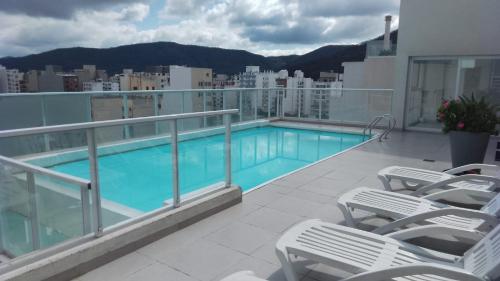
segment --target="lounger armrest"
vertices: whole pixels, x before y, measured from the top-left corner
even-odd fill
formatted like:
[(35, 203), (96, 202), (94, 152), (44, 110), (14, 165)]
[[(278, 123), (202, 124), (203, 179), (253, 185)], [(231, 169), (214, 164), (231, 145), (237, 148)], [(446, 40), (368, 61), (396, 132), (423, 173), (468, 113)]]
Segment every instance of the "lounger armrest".
[(484, 238), (484, 234), (478, 231), (468, 231), (461, 229), (455, 228), (439, 225), (425, 225), (402, 230), (391, 233), (386, 235), (387, 236), (402, 241), (411, 239), (415, 238), (424, 237), (431, 235), (435, 235), (444, 234), (467, 239), (478, 241)]
[(424, 186), (411, 193), (411, 195), (415, 196), (419, 196), (431, 190), (441, 188), (453, 183), (459, 182), (463, 181), (478, 180), (489, 182), (493, 182), (494, 183), (496, 187), (500, 186), (500, 178), (492, 177), (494, 176), (481, 175), (467, 174), (469, 175), (464, 175), (451, 178), (434, 183)]
[(497, 195), (497, 192), (475, 189), (456, 188), (452, 189), (438, 191), (433, 193), (422, 197), (421, 198), (434, 201), (450, 199), (448, 198), (453, 197), (453, 194), (456, 194), (464, 196), (468, 196), (474, 198), (484, 200), (485, 205), (487, 203)]
[(459, 216), (467, 218), (471, 218), (480, 219), (484, 220), (486, 224), (493, 227), (498, 224), (497, 218), (484, 212), (475, 210), (459, 208), (449, 207), (450, 208), (445, 208), (426, 212), (403, 218), (392, 222), (380, 227), (373, 231), (374, 233), (381, 234), (385, 234), (398, 228), (414, 223), (422, 222), (422, 221), (434, 218), (451, 215)]
[(455, 168), (450, 169), (444, 172), (444, 173), (451, 174), (456, 174), (468, 171), (477, 169), (482, 170), (492, 170), (498, 172), (500, 172), (500, 167), (496, 165), (481, 164), (477, 163), (478, 164), (470, 164), (462, 166)]
[(484, 281), (483, 279), (459, 268), (439, 264), (429, 263), (421, 263), (417, 264), (407, 265), (386, 268), (365, 272), (351, 276), (347, 278), (343, 279), (343, 281), (367, 281), (365, 280), (376, 281), (389, 280), (395, 278), (416, 275), (422, 275), (426, 274), (435, 275), (455, 280), (468, 281)]

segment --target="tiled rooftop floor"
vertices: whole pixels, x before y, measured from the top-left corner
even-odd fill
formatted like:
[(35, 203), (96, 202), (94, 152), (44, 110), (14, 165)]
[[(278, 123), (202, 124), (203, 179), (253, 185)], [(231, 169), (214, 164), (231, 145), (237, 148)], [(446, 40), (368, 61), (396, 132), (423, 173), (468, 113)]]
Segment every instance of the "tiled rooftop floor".
[[(80, 281), (101, 280), (111, 281), (118, 280), (130, 280), (151, 281), (155, 280), (170, 281), (218, 280), (231, 273), (242, 270), (254, 270), (259, 277), (277, 281), (285, 280), (274, 252), (275, 242), (286, 229), (297, 222), (310, 218), (317, 218), (336, 223), (343, 223), (343, 217), (336, 205), (336, 198), (346, 190), (360, 186), (381, 188), (381, 184), (376, 175), (377, 171), (389, 165), (404, 165), (439, 170), (450, 168), (448, 141), (447, 137), (439, 134), (409, 132), (403, 133), (393, 132), (389, 140), (380, 143), (376, 140), (273, 182), (257, 190), (244, 194), (242, 203), (221, 212), (92, 271), (76, 279)], [(310, 281), (335, 280), (332, 274), (339, 274), (325, 266), (298, 260), (298, 266), (301, 270), (302, 280)], [(422, 159), (436, 160), (428, 163)]]

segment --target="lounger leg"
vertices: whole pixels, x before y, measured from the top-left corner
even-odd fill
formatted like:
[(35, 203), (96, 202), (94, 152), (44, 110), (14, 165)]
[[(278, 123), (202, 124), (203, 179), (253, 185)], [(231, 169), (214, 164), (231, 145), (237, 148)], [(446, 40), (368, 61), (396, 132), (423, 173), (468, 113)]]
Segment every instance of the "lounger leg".
[(282, 271), (283, 269), (287, 281), (299, 281), (299, 279), (296, 273), (293, 268), (293, 266), (289, 257), (287, 253), (282, 251), (278, 249), (276, 249), (276, 253), (280, 261), (282, 266)]
[(346, 205), (342, 203), (338, 203), (338, 206), (339, 208), (342, 212), (344, 216), (346, 225), (351, 227), (355, 227), (355, 222), (349, 207)]
[(388, 191), (393, 191), (392, 186), (390, 184), (390, 179), (387, 177), (382, 175), (378, 175), (378, 177), (382, 182), (384, 186), (384, 188)]

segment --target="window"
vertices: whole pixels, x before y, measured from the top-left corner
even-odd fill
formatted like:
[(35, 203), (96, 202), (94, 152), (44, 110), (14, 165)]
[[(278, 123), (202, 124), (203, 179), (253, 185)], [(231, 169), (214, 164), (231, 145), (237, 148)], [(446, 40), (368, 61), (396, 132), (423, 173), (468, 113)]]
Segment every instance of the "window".
[(442, 101), (446, 99), (454, 99), (460, 96), (467, 96), (484, 97), (492, 103), (500, 103), (500, 57), (474, 57), (464, 56), (462, 57), (447, 58), (433, 57), (415, 57), (411, 59), (409, 70), (409, 78), (407, 90), (406, 121), (406, 126), (414, 128), (422, 128), (434, 130), (440, 130), (441, 124), (436, 121), (436, 112)]

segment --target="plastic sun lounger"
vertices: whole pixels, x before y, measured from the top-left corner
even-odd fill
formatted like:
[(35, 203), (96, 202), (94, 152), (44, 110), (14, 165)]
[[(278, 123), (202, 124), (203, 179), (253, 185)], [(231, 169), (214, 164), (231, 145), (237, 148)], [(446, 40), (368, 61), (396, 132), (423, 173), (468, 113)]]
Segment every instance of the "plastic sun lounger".
[[(414, 191), (411, 195), (419, 196), (427, 193), (430, 191), (438, 189), (451, 189), (455, 188), (476, 190), (488, 192), (491, 192), (500, 187), (500, 167), (495, 165), (477, 164), (469, 164), (442, 172), (408, 167), (392, 166), (379, 170), (378, 177), (382, 182), (386, 190), (393, 191), (391, 184), (391, 180), (400, 180), (406, 188)], [(484, 171), (492, 171), (496, 176), (488, 175), (484, 175), (470, 174), (458, 176), (453, 175), (461, 172), (477, 169)], [(495, 195), (489, 195), (492, 197)]]
[(307, 220), (292, 227), (277, 241), (276, 252), (288, 281), (299, 281), (292, 263), (290, 256), (298, 256), (355, 274), (343, 280), (348, 281), (368, 280), (372, 281), (393, 279), (398, 280), (494, 280), (500, 276), (500, 227), (499, 225), (462, 256), (457, 256), (434, 251), (404, 242), (403, 240), (424, 236), (430, 232), (452, 232), (458, 236), (463, 231), (456, 229), (449, 229), (443, 226), (431, 225), (404, 230), (387, 235), (376, 234), (348, 227), (325, 222), (318, 220)]
[(357, 209), (373, 213), (379, 216), (393, 219), (394, 221), (375, 229), (374, 233), (383, 234), (393, 231), (410, 224), (436, 224), (449, 227), (457, 228), (471, 233), (471, 237), (477, 237), (473, 240), (479, 239), (483, 236), (480, 232), (487, 232), (496, 226), (499, 221), (498, 217), (500, 214), (500, 194), (497, 195), (479, 210), (475, 210), (455, 207), (440, 203), (430, 200), (425, 197), (418, 197), (387, 191), (364, 187), (359, 187), (341, 195), (337, 202), (339, 207), (345, 216), (346, 225), (355, 227), (356, 223), (352, 215), (352, 210)]

